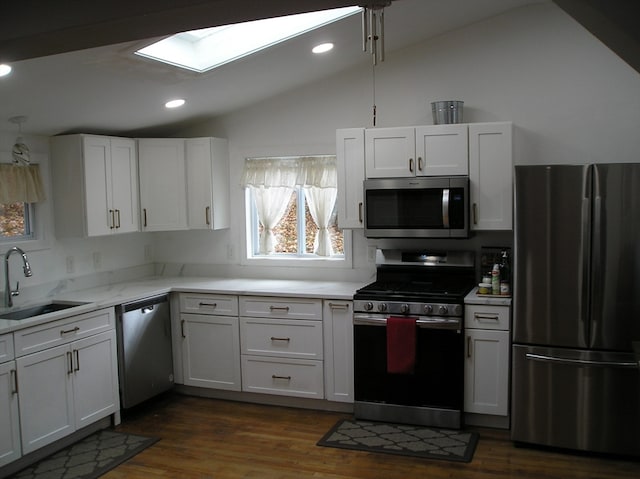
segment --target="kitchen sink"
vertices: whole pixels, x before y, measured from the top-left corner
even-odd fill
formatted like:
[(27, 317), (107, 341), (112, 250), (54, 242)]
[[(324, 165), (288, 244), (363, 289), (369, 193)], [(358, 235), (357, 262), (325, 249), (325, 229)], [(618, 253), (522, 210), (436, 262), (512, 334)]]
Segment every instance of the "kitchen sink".
[(59, 302), (53, 301), (48, 303), (31, 307), (0, 314), (0, 319), (11, 320), (23, 320), (50, 313), (67, 309), (86, 304), (85, 302)]

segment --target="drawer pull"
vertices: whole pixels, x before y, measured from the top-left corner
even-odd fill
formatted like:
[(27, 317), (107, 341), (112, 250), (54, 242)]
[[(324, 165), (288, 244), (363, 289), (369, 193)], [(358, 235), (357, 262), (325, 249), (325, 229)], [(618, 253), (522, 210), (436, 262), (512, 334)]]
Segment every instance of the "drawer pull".
[(499, 321), (499, 316), (496, 314), (476, 313), (474, 313), (474, 319), (480, 322), (493, 321)]
[(273, 341), (283, 341), (290, 342), (291, 339), (287, 337), (271, 337), (270, 340)]
[(329, 303), (330, 308), (332, 309), (347, 310), (349, 309), (349, 305), (348, 303), (342, 304), (333, 303)]
[(212, 303), (200, 302), (199, 305), (201, 307), (205, 307), (203, 306), (215, 308), (217, 307), (217, 303)]
[(61, 330), (60, 333), (61, 336), (72, 333), (76, 333), (81, 329), (77, 326), (72, 329), (68, 330)]
[(272, 305), (269, 307), (270, 311), (284, 311), (289, 312), (290, 309), (289, 306), (274, 306)]
[(272, 375), (272, 379), (277, 380), (284, 380), (289, 381), (291, 380), (291, 376), (283, 376), (275, 375), (276, 374)]

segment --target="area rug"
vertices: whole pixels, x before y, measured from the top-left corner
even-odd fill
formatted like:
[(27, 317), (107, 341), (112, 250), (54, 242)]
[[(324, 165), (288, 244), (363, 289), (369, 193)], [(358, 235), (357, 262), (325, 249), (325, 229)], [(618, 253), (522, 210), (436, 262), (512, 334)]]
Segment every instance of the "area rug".
[(339, 421), (317, 444), (322, 446), (419, 457), (430, 459), (437, 459), (461, 462), (471, 462), (478, 440), (478, 434), (474, 432), (408, 425), (346, 419)]
[(17, 473), (13, 478), (28, 479), (95, 479), (129, 459), (156, 442), (159, 439), (118, 432), (106, 429), (97, 432), (78, 442), (73, 444), (62, 450)]

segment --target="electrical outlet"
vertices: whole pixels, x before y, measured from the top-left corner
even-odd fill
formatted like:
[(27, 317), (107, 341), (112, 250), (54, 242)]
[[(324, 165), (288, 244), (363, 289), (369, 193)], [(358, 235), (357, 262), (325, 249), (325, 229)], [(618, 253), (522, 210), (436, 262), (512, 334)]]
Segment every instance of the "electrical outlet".
[(102, 265), (101, 260), (101, 253), (99, 252), (94, 252), (93, 255), (93, 265), (95, 270), (97, 270), (101, 269)]
[(229, 260), (232, 260), (234, 257), (234, 249), (233, 245), (229, 244), (228, 246), (227, 244), (227, 256)]
[(75, 260), (73, 256), (67, 256), (66, 259), (66, 272), (70, 274), (75, 272)]

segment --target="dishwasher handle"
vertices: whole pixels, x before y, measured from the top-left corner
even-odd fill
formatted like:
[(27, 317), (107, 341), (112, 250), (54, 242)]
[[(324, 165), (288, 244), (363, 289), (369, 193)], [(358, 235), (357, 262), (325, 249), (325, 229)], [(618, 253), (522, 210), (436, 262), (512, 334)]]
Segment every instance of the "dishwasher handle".
[(143, 299), (136, 301), (122, 304), (117, 307), (117, 311), (120, 315), (128, 312), (145, 308), (149, 308), (153, 309), (153, 306), (164, 303), (169, 301), (168, 293), (163, 295)]

